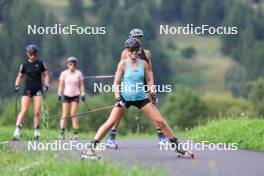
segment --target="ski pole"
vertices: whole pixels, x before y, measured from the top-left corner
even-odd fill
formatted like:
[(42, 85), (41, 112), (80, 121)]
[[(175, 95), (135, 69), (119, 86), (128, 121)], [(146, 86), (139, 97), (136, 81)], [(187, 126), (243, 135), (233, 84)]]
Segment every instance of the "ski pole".
[(113, 78), (116, 76), (114, 75), (101, 75), (97, 76), (84, 76), (84, 79), (100, 79), (109, 78)]
[[(88, 104), (88, 102), (87, 104), (84, 100), (84, 103), (86, 107), (88, 110), (89, 111), (91, 111), (91, 109)], [(91, 113), (92, 118), (96, 118), (93, 116), (93, 113)]]
[[(116, 105), (113, 105), (109, 106), (101, 108), (95, 109), (88, 111), (80, 113), (74, 116), (82, 116), (90, 113), (103, 111), (109, 109), (113, 108), (114, 107), (118, 107)], [(74, 117), (70, 115), (68, 116), (67, 116), (63, 118), (60, 119), (60, 120)]]
[(16, 91), (15, 102), (15, 118), (17, 118), (18, 113), (17, 115), (18, 110), (18, 106), (17, 108), (18, 104), (17, 106), (18, 102), (17, 104), (18, 100), (18, 93)]

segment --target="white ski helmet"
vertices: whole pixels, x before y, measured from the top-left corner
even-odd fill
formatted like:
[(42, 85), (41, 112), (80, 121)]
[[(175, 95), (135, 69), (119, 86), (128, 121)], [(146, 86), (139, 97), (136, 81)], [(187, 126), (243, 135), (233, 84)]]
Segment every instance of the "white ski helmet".
[(142, 36), (143, 38), (144, 35), (142, 30), (138, 28), (134, 28), (136, 29), (132, 29), (130, 32), (129, 37), (141, 37)]

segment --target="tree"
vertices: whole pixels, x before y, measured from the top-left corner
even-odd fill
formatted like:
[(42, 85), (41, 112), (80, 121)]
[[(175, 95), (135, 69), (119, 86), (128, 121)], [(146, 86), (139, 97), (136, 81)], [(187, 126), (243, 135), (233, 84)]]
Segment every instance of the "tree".
[(264, 45), (264, 41), (260, 41), (259, 43), (258, 41), (250, 51), (250, 55), (249, 58), (245, 61), (247, 61), (246, 65), (247, 67), (249, 78), (255, 80), (259, 78), (264, 76), (264, 72), (263, 68), (264, 62), (264, 49), (263, 51)]
[(247, 97), (248, 95), (248, 93), (246, 88), (247, 80), (248, 82), (247, 74), (246, 70), (242, 66), (236, 65), (227, 70), (225, 74), (224, 80), (225, 82), (225, 86), (231, 91), (233, 95), (237, 97), (240, 96)]
[(172, 22), (176, 20), (181, 20), (182, 18), (182, 8), (184, 1), (182, 0), (162, 0), (161, 8), (160, 11), (161, 19), (167, 22)]
[(101, 25), (105, 25), (108, 26), (113, 20), (113, 12), (115, 11), (116, 7), (117, 7), (121, 4), (118, 3), (118, 0), (107, 0), (109, 1), (104, 1), (104, 5), (99, 8), (98, 9), (98, 13), (96, 14), (97, 16), (100, 20)]
[[(42, 46), (42, 55), (41, 55), (47, 66), (50, 71), (50, 75), (52, 75), (52, 77), (58, 76), (59, 74), (60, 63), (61, 59), (64, 55), (65, 50), (63, 45), (61, 36), (59, 35), (47, 35), (44, 39), (43, 37)], [(55, 20), (52, 14), (50, 14), (47, 18), (45, 24), (48, 26), (52, 26), (50, 25), (55, 24)]]
[(225, 12), (224, 7), (224, 3), (223, 1), (213, 0), (206, 0), (204, 1), (203, 1), (201, 6), (200, 13), (200, 22), (201, 24), (205, 24), (213, 26), (217, 26), (218, 25), (222, 22), (224, 15)]
[(68, 16), (73, 18), (80, 19), (82, 20), (84, 16), (83, 17), (84, 13), (84, 9), (83, 2), (82, 0), (69, 0), (68, 12)]
[(259, 9), (258, 9), (255, 20), (254, 27), (256, 38), (258, 40), (264, 40), (264, 22), (263, 24), (264, 18), (264, 14), (263, 10)]
[(254, 17), (253, 14), (254, 14), (249, 4), (245, 3), (235, 3), (233, 7), (228, 10), (228, 13), (225, 18), (223, 24), (225, 26), (234, 26), (238, 28), (238, 34), (234, 35), (223, 35), (222, 38), (222, 50), (225, 54), (230, 55), (237, 61), (243, 65), (246, 58), (248, 57), (247, 52), (253, 45), (255, 41), (255, 36), (253, 28)]
[(10, 8), (9, 14), (5, 25), (9, 35), (10, 35), (10, 40), (16, 42), (12, 42), (13, 53), (21, 57), (21, 56), (25, 56), (25, 46), (31, 43), (37, 44), (41, 49), (41, 45), (42, 35), (37, 35), (31, 34), (30, 36), (27, 32), (27, 25), (45, 26), (45, 14), (44, 12), (38, 3), (32, 2), (28, 0), (24, 0), (26, 1), (15, 1), (13, 2), (11, 7)]
[(9, 9), (13, 1), (14, 0), (0, 0), (0, 22), (5, 21), (5, 20), (7, 17)]
[(183, 6), (182, 13), (182, 17), (184, 21), (184, 23), (194, 24), (195, 25), (200, 24), (199, 21), (200, 12), (200, 8), (201, 4), (200, 1), (192, 0), (185, 0)]
[(196, 52), (195, 48), (192, 47), (188, 47), (181, 50), (181, 55), (185, 58), (192, 58), (195, 54), (196, 56)]
[(92, 2), (92, 9), (93, 13), (95, 13), (96, 14), (99, 8), (104, 4), (104, 0), (92, 0), (93, 4)]

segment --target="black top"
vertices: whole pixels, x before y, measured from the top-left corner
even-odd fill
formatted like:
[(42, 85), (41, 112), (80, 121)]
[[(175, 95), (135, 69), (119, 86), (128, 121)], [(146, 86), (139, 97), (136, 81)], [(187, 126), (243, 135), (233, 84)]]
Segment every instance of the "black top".
[(25, 88), (28, 89), (42, 89), (42, 73), (47, 70), (46, 66), (45, 65), (42, 61), (38, 60), (37, 60), (33, 62), (32, 63), (28, 61), (21, 65), (20, 72), (21, 73), (25, 75)]
[(146, 56), (144, 49), (142, 47), (142, 51), (139, 56), (140, 58), (141, 59), (145, 61), (149, 64), (149, 61), (147, 57)]

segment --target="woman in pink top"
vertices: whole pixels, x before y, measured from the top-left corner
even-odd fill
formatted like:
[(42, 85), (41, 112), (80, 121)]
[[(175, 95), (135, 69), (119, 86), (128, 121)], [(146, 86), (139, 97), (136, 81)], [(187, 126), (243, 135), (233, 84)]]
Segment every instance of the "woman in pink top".
[(62, 103), (62, 97), (63, 95), (63, 100), (62, 113), (60, 125), (61, 130), (59, 138), (63, 141), (66, 128), (66, 124), (67, 120), (66, 117), (70, 114), (72, 117), (73, 135), (71, 139), (75, 141), (78, 137), (78, 132), (79, 124), (77, 116), (79, 97), (81, 97), (81, 99), (84, 103), (85, 99), (85, 91), (82, 72), (76, 69), (77, 63), (77, 59), (74, 57), (69, 57), (67, 60), (67, 64), (68, 68), (61, 73), (60, 78), (58, 89), (58, 101)]

